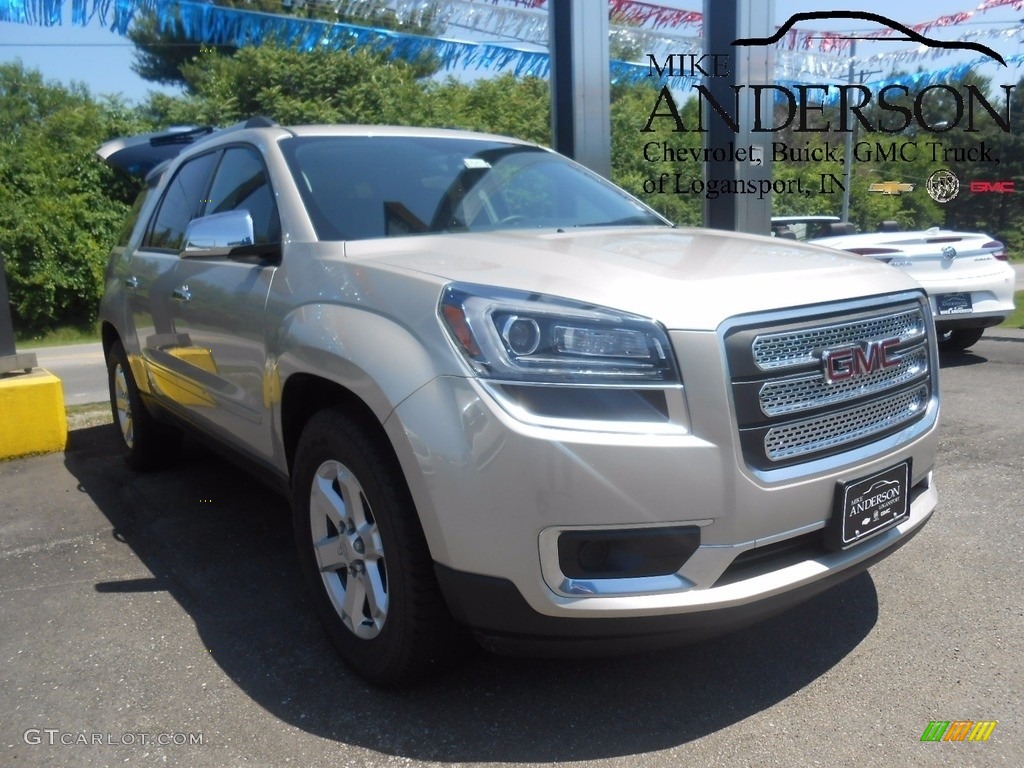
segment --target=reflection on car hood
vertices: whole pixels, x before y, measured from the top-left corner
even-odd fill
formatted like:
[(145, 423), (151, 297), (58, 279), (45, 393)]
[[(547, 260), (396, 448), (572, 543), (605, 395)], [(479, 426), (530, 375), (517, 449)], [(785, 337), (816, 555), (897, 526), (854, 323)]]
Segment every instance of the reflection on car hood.
[(813, 304), (917, 288), (915, 281), (870, 259), (785, 240), (709, 230), (637, 227), (566, 232), (510, 231), (353, 242), (346, 244), (346, 256), (461, 281), (546, 293), (612, 307), (654, 318), (673, 329), (715, 329), (722, 320), (736, 315), (801, 304)]

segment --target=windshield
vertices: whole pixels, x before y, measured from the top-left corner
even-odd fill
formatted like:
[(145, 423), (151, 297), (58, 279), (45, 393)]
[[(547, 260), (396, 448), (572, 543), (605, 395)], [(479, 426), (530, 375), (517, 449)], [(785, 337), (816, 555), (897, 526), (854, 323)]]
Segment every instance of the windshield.
[(472, 232), (504, 229), (569, 228), (620, 225), (667, 225), (665, 220), (615, 186), (561, 156), (538, 147), (469, 138), (340, 136), (336, 137), (293, 137), (280, 144), (320, 240), (352, 240), (447, 232)]

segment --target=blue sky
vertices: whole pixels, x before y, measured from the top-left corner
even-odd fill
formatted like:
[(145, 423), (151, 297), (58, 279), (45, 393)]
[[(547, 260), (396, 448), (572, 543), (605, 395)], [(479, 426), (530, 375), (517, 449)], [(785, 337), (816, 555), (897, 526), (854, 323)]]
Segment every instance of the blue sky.
[[(110, 31), (95, 21), (82, 28), (70, 24), (70, 0), (66, 0), (65, 20), (63, 26), (48, 28), (0, 22), (0, 61), (19, 59), (27, 66), (41, 70), (45, 78), (66, 83), (75, 80), (85, 83), (94, 94), (120, 94), (132, 101), (142, 101), (150, 90), (174, 91), (142, 80), (131, 72), (133, 47), (127, 39)], [(850, 0), (844, 4), (828, 0), (775, 0), (775, 14), (778, 24), (796, 12), (828, 10), (862, 10), (886, 15), (906, 24), (917, 23), (976, 7), (981, 0), (906, 0), (899, 4), (897, 12), (893, 0)], [(1016, 12), (1009, 6), (977, 15), (973, 21), (982, 22), (962, 29), (989, 29), (995, 26), (1007, 26), (1024, 17), (1024, 10)], [(983, 40), (1004, 55), (1024, 52), (1024, 48), (1018, 40), (994, 42)], [(702, 10), (703, 0), (649, 0), (657, 4), (695, 10)], [(1024, 70), (1012, 69), (1005, 82), (1015, 82), (1024, 74)], [(955, 59), (948, 57), (949, 61), (940, 58), (934, 66), (940, 67), (954, 63)], [(456, 36), (466, 39), (464, 33)]]

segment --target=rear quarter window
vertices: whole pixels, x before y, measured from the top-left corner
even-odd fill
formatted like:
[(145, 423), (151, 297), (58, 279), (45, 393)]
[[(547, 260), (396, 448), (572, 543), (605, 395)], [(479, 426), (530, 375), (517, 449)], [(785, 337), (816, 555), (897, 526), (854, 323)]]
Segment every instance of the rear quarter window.
[(141, 211), (153, 188), (147, 185), (137, 196), (118, 234), (115, 245), (118, 247), (126, 247), (137, 225)]

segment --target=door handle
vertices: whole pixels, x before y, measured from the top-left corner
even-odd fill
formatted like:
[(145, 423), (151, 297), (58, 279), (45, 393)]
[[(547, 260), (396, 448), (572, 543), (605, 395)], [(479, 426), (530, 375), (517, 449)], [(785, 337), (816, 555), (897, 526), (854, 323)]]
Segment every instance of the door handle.
[(184, 302), (189, 302), (191, 298), (191, 294), (188, 285), (186, 284), (172, 290), (172, 298), (177, 301)]
[(124, 286), (132, 290), (136, 290), (139, 286), (139, 282), (138, 278), (134, 276), (131, 276), (124, 279)]

